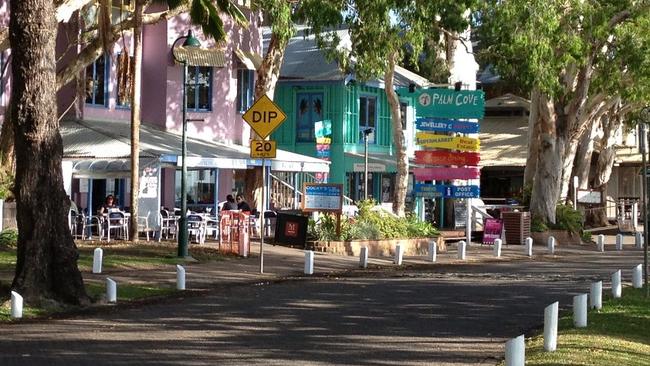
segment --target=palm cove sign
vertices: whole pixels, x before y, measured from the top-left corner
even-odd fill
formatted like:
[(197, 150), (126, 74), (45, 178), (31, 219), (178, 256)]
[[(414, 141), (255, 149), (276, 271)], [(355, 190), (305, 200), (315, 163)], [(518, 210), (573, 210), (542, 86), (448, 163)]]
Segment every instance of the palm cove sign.
[(406, 88), (401, 88), (397, 93), (403, 97), (414, 97), (416, 100), (416, 115), (423, 116), (441, 118), (482, 119), (484, 115), (484, 93), (480, 90), (462, 90), (458, 91), (444, 88), (438, 89), (419, 89), (411, 92)]

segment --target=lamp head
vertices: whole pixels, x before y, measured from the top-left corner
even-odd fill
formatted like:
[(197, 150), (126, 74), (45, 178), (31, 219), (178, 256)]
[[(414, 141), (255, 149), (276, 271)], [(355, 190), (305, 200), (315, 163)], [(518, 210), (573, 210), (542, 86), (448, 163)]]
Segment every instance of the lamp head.
[(366, 129), (362, 129), (364, 130), (362, 131), (365, 136), (367, 136), (372, 133), (373, 133), (374, 129), (375, 128), (364, 128)]
[(185, 40), (183, 44), (183, 47), (201, 47), (201, 43), (200, 42), (197, 38), (193, 36), (192, 30), (189, 30)]

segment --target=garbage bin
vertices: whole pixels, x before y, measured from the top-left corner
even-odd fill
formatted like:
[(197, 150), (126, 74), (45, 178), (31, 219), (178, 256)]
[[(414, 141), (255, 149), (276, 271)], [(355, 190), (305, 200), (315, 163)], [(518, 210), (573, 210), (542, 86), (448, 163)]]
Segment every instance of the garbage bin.
[(531, 221), (530, 212), (503, 212), (501, 214), (504, 225), (506, 244), (524, 245), (526, 239), (530, 234)]
[(304, 247), (306, 242), (308, 220), (307, 216), (292, 214), (278, 212), (276, 220), (275, 241), (277, 243)]

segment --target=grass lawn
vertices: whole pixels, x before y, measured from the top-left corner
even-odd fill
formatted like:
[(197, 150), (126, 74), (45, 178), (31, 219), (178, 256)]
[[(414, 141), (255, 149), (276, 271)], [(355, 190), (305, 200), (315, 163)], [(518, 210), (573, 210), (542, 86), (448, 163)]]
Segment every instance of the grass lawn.
[[(122, 242), (102, 243), (94, 243), (82, 242), (77, 243), (80, 255), (78, 262), (79, 270), (87, 272), (92, 269), (93, 255), (94, 249), (99, 246), (103, 248), (103, 269), (124, 270), (148, 270), (163, 266), (167, 266), (186, 263), (186, 259), (178, 258), (176, 243), (157, 243), (153, 242), (134, 244)], [(176, 292), (175, 287), (168, 285), (119, 283), (117, 288), (118, 302), (127, 302), (152, 297), (164, 296)], [(11, 248), (0, 248), (0, 304), (9, 298), (9, 285), (13, 279), (16, 260), (16, 250)], [(220, 260), (224, 260), (226, 256), (221, 255), (215, 248), (191, 245), (189, 249), (191, 257), (201, 262)], [(89, 296), (96, 300), (100, 300), (105, 293), (105, 284), (101, 282), (93, 282), (87, 280), (85, 284)], [(23, 310), (23, 318), (41, 317), (61, 310), (53, 309), (30, 308), (26, 306)], [(7, 300), (4, 305), (0, 307), (0, 322), (10, 321), (10, 304)]]
[(604, 302), (601, 311), (590, 311), (588, 315), (588, 327), (580, 329), (573, 328), (572, 313), (560, 319), (558, 335), (557, 352), (543, 352), (543, 336), (539, 335), (528, 341), (526, 345), (526, 365), (539, 366), (562, 365), (617, 366), (650, 366), (650, 299), (645, 298), (645, 289), (624, 288), (622, 299), (610, 299)]

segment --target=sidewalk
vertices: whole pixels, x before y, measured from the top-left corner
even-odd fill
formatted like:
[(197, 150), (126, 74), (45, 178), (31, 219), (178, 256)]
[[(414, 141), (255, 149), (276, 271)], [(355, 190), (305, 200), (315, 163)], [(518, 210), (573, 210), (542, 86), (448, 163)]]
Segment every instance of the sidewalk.
[[(196, 290), (203, 290), (225, 285), (252, 284), (298, 277), (304, 277), (304, 250), (264, 244), (264, 273), (260, 274), (259, 242), (251, 242), (251, 255), (247, 258), (227, 257), (223, 260), (204, 262), (189, 262), (185, 264), (187, 289)], [(466, 265), (489, 262), (534, 261), (554, 261), (568, 254), (577, 254), (585, 251), (596, 252), (595, 244), (569, 247), (559, 244), (555, 256), (549, 255), (545, 247), (535, 245), (533, 257), (529, 259), (524, 253), (524, 247), (519, 245), (503, 245), (501, 258), (494, 257), (492, 246), (474, 243), (467, 248), (465, 261), (457, 260), (457, 245), (449, 245), (446, 252), (438, 252), (436, 264), (427, 261), (427, 256), (405, 256), (403, 262), (405, 268), (411, 265), (429, 265), (433, 266), (450, 265)], [(174, 287), (176, 279), (176, 267), (172, 265), (153, 269), (118, 270), (111, 269), (99, 274), (92, 274), (89, 270), (82, 273), (86, 281), (103, 283), (106, 277), (110, 277), (120, 283)], [(314, 277), (335, 275), (348, 273), (359, 269), (359, 257), (343, 256), (316, 252), (314, 258)], [(378, 270), (400, 270), (393, 263), (393, 257), (369, 258), (369, 267)], [(606, 241), (606, 251), (614, 251), (615, 236), (607, 236)], [(627, 249), (633, 246), (634, 238), (626, 236), (624, 241)], [(207, 243), (206, 246), (216, 248), (218, 243)]]

